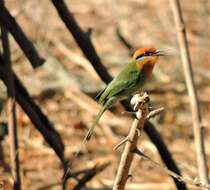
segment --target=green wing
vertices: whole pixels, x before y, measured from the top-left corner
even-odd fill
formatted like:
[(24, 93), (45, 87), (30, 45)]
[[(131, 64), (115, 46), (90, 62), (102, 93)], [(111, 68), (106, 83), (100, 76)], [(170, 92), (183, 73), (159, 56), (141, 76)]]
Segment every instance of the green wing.
[[(136, 86), (136, 84), (138, 80), (139, 75), (139, 71), (132, 71), (127, 74), (129, 74), (129, 78), (123, 78), (125, 77), (121, 78), (123, 79), (119, 78), (109, 86), (111, 87), (107, 89), (109, 93), (107, 94), (107, 98), (108, 98), (118, 95), (120, 96), (121, 94), (123, 97), (123, 92), (126, 92), (133, 88), (132, 87)], [(124, 95), (126, 95), (125, 93)]]
[(102, 92), (99, 96), (99, 102), (102, 104), (104, 104), (108, 98), (115, 96), (122, 97), (127, 96), (133, 93), (133, 88), (137, 85), (141, 71), (141, 68), (137, 68), (136, 63), (135, 61), (132, 61), (126, 65), (123, 69), (108, 85)]

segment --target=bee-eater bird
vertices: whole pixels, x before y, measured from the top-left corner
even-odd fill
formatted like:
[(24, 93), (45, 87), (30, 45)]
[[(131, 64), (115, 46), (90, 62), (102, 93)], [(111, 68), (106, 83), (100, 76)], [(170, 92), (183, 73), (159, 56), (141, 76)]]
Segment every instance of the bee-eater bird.
[(94, 128), (95, 128), (104, 112), (117, 102), (130, 96), (138, 92), (149, 78), (151, 77), (154, 66), (157, 61), (159, 56), (164, 56), (165, 54), (163, 50), (158, 50), (154, 48), (141, 48), (136, 51), (135, 52), (130, 62), (124, 66), (124, 67), (118, 75), (95, 97), (98, 101), (102, 106), (102, 107), (92, 124), (85, 137), (84, 141), (89, 141), (93, 133)]

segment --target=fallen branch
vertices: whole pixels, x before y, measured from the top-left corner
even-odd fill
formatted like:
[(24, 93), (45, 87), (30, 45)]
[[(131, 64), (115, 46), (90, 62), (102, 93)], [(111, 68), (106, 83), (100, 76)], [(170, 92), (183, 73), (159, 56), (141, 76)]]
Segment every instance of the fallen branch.
[(123, 151), (120, 162), (115, 180), (113, 187), (113, 190), (121, 190), (125, 189), (125, 185), (129, 176), (129, 171), (133, 158), (133, 152), (137, 144), (138, 139), (140, 135), (139, 132), (143, 129), (146, 116), (148, 112), (148, 96), (145, 92), (144, 94), (140, 96), (139, 94), (135, 95), (131, 100), (134, 106), (134, 110), (136, 111), (136, 117), (138, 117), (138, 119), (134, 119), (134, 120), (128, 135), (127, 138), (124, 150)]
[(44, 59), (40, 57), (33, 44), (31, 43), (15, 20), (4, 5), (2, 4), (4, 3), (0, 2), (0, 24), (1, 26), (6, 28), (12, 35), (23, 51), (26, 56), (29, 60), (34, 68), (35, 68), (43, 64), (45, 60)]
[(190, 55), (185, 27), (184, 19), (183, 18), (180, 4), (179, 0), (171, 0), (171, 5), (173, 13), (177, 31), (177, 35), (180, 48), (180, 51), (182, 62), (185, 78), (189, 96), (190, 100), (193, 123), (193, 126), (195, 145), (197, 160), (198, 169), (199, 177), (202, 183), (205, 184), (209, 184), (208, 168), (205, 150), (204, 139), (204, 133), (202, 124), (201, 113), (199, 107), (198, 98), (195, 86), (195, 81), (194, 81)]

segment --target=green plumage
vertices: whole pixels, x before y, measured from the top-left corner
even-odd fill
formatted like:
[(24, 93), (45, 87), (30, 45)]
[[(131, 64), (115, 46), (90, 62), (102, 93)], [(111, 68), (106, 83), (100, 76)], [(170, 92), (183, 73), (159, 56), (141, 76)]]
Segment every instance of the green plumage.
[(132, 61), (128, 63), (116, 77), (107, 85), (105, 89), (104, 89), (98, 94), (96, 98), (100, 101), (99, 102), (102, 106), (102, 107), (95, 119), (87, 134), (85, 138), (85, 141), (90, 139), (92, 135), (93, 131), (95, 127), (98, 123), (100, 119), (104, 112), (108, 109), (115, 103), (120, 100), (124, 99), (133, 94), (137, 92), (143, 85), (144, 84), (147, 77), (146, 74), (146, 63), (144, 66), (140, 65), (138, 65), (136, 60), (132, 59)]

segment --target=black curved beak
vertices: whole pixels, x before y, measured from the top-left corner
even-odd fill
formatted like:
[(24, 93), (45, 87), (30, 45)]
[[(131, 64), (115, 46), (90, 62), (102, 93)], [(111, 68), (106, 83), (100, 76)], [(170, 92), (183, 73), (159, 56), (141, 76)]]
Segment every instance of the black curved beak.
[(167, 55), (166, 51), (162, 50), (158, 50), (153, 54), (156, 56), (166, 56)]

